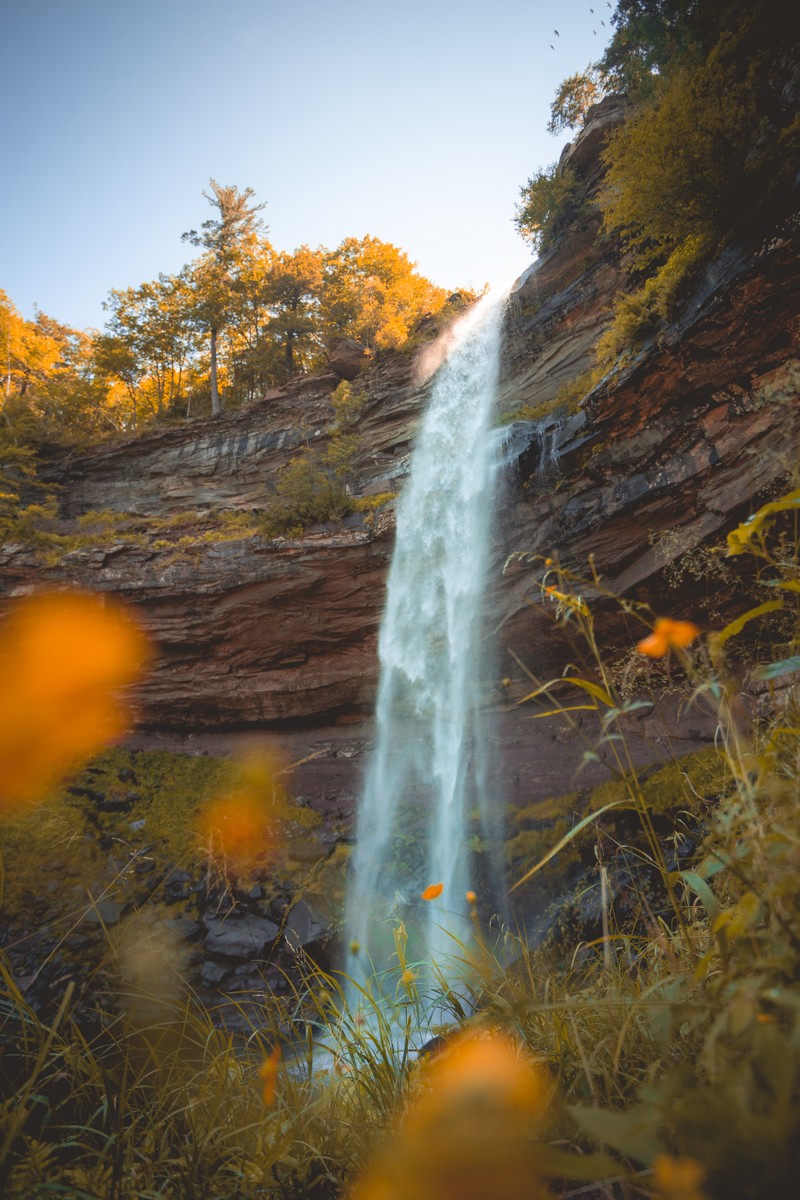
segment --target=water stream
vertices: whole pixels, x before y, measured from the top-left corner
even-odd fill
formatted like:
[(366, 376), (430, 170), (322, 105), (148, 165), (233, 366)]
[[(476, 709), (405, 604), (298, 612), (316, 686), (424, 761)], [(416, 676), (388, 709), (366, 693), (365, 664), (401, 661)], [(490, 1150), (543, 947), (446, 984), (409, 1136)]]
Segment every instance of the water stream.
[[(464, 894), (476, 885), (470, 841), (477, 836), (489, 840), (498, 809), (487, 789), (488, 761), (479, 706), (483, 657), (481, 624), (491, 527), (495, 448), (491, 425), (497, 378), (504, 299), (485, 297), (460, 321), (447, 358), (434, 377), (429, 403), (417, 437), (409, 476), (398, 505), (396, 540), (379, 643), (381, 669), (376, 716), (376, 742), (359, 811), (348, 899), (348, 936), (359, 948), (352, 951), (349, 972), (362, 980), (389, 967), (393, 948), (393, 926), (402, 921), (408, 933), (408, 957), (416, 963), (443, 963), (458, 950), (453, 938), (469, 937), (469, 908)], [(430, 885), (443, 884), (440, 897), (427, 902), (420, 895)]]

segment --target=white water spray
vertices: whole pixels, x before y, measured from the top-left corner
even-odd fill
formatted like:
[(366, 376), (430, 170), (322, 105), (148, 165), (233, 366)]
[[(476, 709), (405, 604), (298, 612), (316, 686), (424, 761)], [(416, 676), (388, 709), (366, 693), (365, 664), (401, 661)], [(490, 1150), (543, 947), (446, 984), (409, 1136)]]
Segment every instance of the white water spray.
[[(479, 712), (481, 621), (491, 524), (494, 448), (491, 421), (498, 371), (504, 299), (484, 298), (460, 321), (447, 358), (434, 378), (429, 404), (417, 438), (409, 478), (398, 505), (396, 540), (379, 643), (381, 671), (377, 705), (377, 738), (359, 814), (348, 901), (349, 936), (359, 945), (349, 969), (360, 978), (388, 967), (392, 946), (391, 915), (403, 920), (409, 932), (409, 956), (415, 960), (440, 963), (457, 949), (450, 935), (463, 938), (468, 929), (467, 890), (473, 886), (469, 849), (471, 810), (480, 810), (484, 832), (491, 826)], [(428, 903), (420, 899), (423, 889), (442, 882), (442, 896)]]

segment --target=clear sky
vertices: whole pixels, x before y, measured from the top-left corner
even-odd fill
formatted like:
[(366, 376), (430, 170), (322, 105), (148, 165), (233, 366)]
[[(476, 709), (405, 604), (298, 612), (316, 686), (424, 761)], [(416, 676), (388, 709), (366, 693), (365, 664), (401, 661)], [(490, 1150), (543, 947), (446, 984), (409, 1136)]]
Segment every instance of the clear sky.
[(519, 190), (534, 170), (556, 159), (567, 137), (553, 138), (544, 131), (558, 82), (598, 58), (611, 32), (608, 0), (392, 0), (0, 0), (3, 59), (0, 94), (4, 179), (0, 195), (0, 284), (26, 318), (37, 307), (74, 327), (102, 326), (105, 294), (176, 270), (192, 255), (179, 236), (213, 214), (201, 194), (211, 176), (223, 184), (254, 188), (275, 247), (291, 251), (300, 244), (335, 246), (346, 236), (372, 235), (401, 247), (433, 281), (447, 288), (508, 283), (527, 266), (531, 255), (511, 224)]

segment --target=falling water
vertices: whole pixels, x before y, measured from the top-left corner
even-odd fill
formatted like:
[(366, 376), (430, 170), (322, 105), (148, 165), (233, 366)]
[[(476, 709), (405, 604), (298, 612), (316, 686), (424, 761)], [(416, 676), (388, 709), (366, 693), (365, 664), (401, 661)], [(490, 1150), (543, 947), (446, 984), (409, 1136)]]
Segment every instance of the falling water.
[[(348, 903), (349, 936), (359, 945), (349, 969), (360, 977), (387, 968), (392, 947), (392, 917), (402, 920), (409, 933), (409, 955), (418, 962), (441, 962), (456, 949), (451, 935), (463, 938), (469, 925), (465, 892), (475, 885), (470, 858), (471, 813), (480, 811), (483, 834), (492, 825), (485, 782), (486, 760), (479, 713), (481, 621), (491, 521), (494, 449), (490, 423), (497, 379), (503, 300), (485, 298), (461, 320), (446, 360), (437, 372), (412, 459), (410, 476), (398, 505), (396, 542), (379, 642), (381, 669), (377, 706), (377, 739), (360, 808)], [(420, 896), (427, 885), (443, 883), (441, 896), (427, 904)]]

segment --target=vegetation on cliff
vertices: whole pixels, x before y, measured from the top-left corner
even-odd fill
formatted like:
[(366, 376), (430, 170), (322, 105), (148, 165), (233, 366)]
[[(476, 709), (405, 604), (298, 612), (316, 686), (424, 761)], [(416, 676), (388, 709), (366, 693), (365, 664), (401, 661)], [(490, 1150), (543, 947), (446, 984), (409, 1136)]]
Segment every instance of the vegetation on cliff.
[[(614, 35), (601, 61), (563, 83), (552, 106), (550, 129), (581, 128), (597, 100), (610, 93), (626, 99), (629, 115), (608, 135), (602, 155), (605, 175), (596, 197), (606, 233), (624, 250), (630, 274), (631, 291), (617, 301), (616, 320), (598, 353), (606, 366), (622, 351), (672, 317), (694, 271), (731, 239), (743, 239), (789, 213), (800, 150), (800, 120), (797, 115), (800, 86), (800, 24), (796, 13), (771, 0), (754, 3), (697, 3), (690, 0), (620, 0), (613, 14)], [(520, 233), (537, 249), (547, 250), (586, 200), (586, 186), (581, 187), (569, 166), (553, 165), (536, 173), (523, 188), (515, 219)]]

